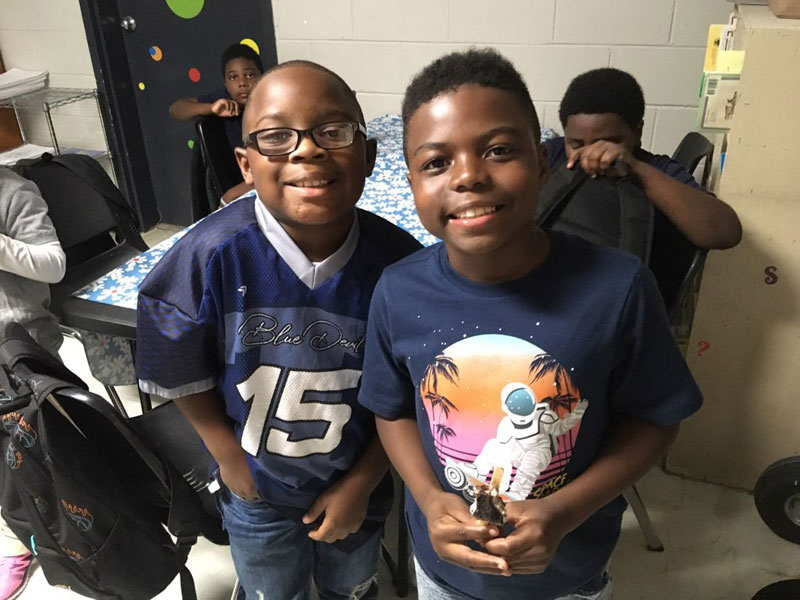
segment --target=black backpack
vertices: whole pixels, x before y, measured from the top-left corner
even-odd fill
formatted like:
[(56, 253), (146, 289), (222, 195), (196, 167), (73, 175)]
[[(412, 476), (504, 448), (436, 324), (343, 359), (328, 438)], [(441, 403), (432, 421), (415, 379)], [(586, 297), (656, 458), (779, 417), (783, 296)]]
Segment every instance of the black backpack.
[(77, 154), (52, 155), (44, 152), (39, 158), (20, 160), (11, 168), (20, 175), (36, 184), (48, 205), (48, 213), (55, 227), (67, 258), (67, 268), (71, 267), (112, 248), (124, 240), (140, 251), (146, 251), (148, 247), (141, 238), (139, 222), (131, 206), (97, 160), (87, 155)]
[(641, 189), (629, 180), (611, 180), (605, 177), (590, 178), (579, 166), (569, 170), (565, 163), (556, 168), (541, 191), (535, 219), (542, 228), (574, 234), (591, 242), (620, 249), (635, 255), (653, 272), (666, 307), (672, 313), (679, 313), (679, 303), (701, 267), (705, 253), (686, 239), (661, 211), (657, 211)]
[(7, 395), (0, 403), (0, 451), (5, 459), (0, 468), (0, 504), (6, 524), (37, 558), (49, 583), (93, 598), (105, 600), (146, 600), (158, 594), (180, 573), (183, 599), (196, 599), (192, 576), (184, 565), (198, 534), (211, 532), (208, 539), (219, 538), (219, 519), (207, 514), (197, 493), (170, 462), (162, 457), (105, 399), (88, 391), (82, 381), (32, 340), (22, 326), (11, 324), (0, 342), (0, 383)]
[(650, 256), (653, 234), (654, 210), (653, 205), (636, 185), (626, 180), (612, 181), (604, 177), (591, 178), (578, 166), (570, 170), (563, 164), (552, 172), (541, 192), (536, 212), (536, 221), (542, 228), (570, 233), (597, 244), (614, 247), (635, 254), (647, 265)]

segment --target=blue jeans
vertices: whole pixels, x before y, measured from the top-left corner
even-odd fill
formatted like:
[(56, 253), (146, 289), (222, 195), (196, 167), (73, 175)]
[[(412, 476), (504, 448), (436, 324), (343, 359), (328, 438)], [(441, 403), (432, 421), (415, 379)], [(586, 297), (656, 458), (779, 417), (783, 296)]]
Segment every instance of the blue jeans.
[[(453, 592), (442, 587), (431, 579), (427, 575), (415, 559), (415, 565), (418, 596), (418, 600), (469, 600), (466, 596)], [(597, 581), (591, 582), (583, 589), (556, 600), (612, 600), (612, 580), (606, 571)]]
[(377, 567), (380, 544), (380, 531), (350, 553), (337, 549), (329, 544), (312, 540), (308, 536), (308, 527), (281, 514), (264, 501), (249, 501), (241, 499), (222, 486), (218, 502), (222, 513), (224, 527), (229, 533), (232, 557), (239, 582), (247, 600), (258, 600), (263, 597), (272, 600), (308, 600), (312, 575), (321, 600), (367, 600), (377, 597)]

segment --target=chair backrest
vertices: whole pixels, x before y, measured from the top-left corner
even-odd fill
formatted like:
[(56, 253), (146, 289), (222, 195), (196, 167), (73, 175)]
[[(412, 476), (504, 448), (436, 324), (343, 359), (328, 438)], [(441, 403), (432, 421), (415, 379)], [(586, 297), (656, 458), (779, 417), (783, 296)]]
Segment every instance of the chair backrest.
[(671, 158), (679, 163), (691, 173), (694, 173), (701, 160), (705, 159), (703, 170), (699, 183), (705, 187), (709, 176), (714, 147), (710, 140), (698, 132), (693, 131), (686, 134), (677, 147)]
[[(206, 181), (209, 194), (215, 199), (217, 204), (226, 190), (243, 181), (234, 153), (230, 146), (225, 130), (223, 119), (215, 116), (200, 118), (195, 124), (207, 175)], [(216, 209), (216, 204), (211, 208)]]
[(211, 213), (215, 209), (219, 202), (219, 197), (214, 194), (209, 188), (208, 175), (202, 149), (200, 144), (198, 142), (193, 146), (190, 164), (190, 180), (191, 214), (192, 224)]
[(149, 249), (140, 236), (139, 224), (132, 209), (99, 163), (88, 155), (68, 154), (57, 156), (45, 154), (37, 159), (18, 162), (14, 167), (15, 171), (36, 184), (48, 206), (48, 213), (67, 257), (67, 269), (72, 268), (117, 245), (126, 242), (142, 252)]

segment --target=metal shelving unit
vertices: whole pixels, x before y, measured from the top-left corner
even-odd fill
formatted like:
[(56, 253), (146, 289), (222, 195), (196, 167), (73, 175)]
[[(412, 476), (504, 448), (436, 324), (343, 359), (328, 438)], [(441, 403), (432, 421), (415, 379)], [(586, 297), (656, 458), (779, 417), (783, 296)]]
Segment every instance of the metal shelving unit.
[[(105, 147), (109, 147), (103, 123), (103, 118), (96, 89), (62, 88), (46, 87), (41, 89), (0, 100), (0, 107), (13, 108), (17, 117), (21, 132), (24, 141), (29, 141), (22, 126), (23, 121), (20, 117), (20, 110), (40, 109), (45, 117), (55, 154), (61, 154), (61, 149), (53, 122), (52, 115), (53, 109), (71, 104), (83, 100), (94, 99), (100, 121)], [(101, 155), (91, 154), (96, 158), (109, 155), (107, 151)]]

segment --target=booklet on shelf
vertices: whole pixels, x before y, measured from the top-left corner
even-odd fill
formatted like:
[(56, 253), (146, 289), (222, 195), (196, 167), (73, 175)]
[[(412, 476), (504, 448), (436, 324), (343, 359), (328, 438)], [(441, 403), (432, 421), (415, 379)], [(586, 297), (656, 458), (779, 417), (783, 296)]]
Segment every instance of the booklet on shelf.
[(39, 72), (22, 70), (17, 68), (12, 68), (6, 72), (0, 75), (0, 99), (5, 99), (33, 91), (45, 87), (47, 82), (48, 72), (44, 71)]

